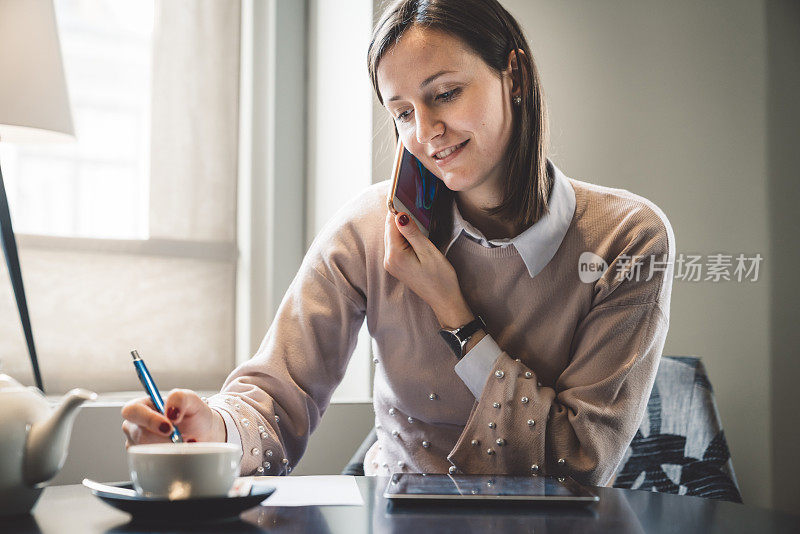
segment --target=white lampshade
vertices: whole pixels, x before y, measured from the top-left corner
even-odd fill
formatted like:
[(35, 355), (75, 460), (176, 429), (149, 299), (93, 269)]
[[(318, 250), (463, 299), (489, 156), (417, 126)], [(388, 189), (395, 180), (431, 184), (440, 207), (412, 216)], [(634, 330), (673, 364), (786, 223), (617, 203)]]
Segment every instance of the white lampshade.
[(53, 4), (52, 0), (0, 0), (0, 141), (23, 142), (61, 141), (74, 139), (74, 131), (65, 78)]

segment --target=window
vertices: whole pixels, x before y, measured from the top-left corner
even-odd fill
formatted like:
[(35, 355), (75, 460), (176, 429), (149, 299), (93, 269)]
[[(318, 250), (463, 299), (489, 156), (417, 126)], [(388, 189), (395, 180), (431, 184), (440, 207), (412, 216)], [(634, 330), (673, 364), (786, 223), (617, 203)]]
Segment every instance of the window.
[[(56, 12), (79, 143), (6, 147), (2, 170), (9, 186), (27, 298), (43, 380), (49, 394), (56, 394), (79, 386), (102, 392), (141, 389), (130, 364), (129, 350), (138, 348), (161, 388), (217, 389), (233, 367), (235, 338), (237, 125), (240, 8), (238, 2), (107, 0), (101, 1), (55, 0)], [(32, 384), (31, 367), (8, 282), (0, 285), (0, 356), (4, 372)]]
[(55, 0), (55, 6), (65, 72), (78, 142), (65, 144), (0, 145), (0, 154), (15, 229), (17, 233), (78, 237), (144, 239), (148, 238), (148, 185), (149, 181), (151, 65), (154, 12), (154, 0)]
[[(215, 2), (168, 0), (57, 0), (55, 4), (78, 143), (2, 147), (2, 158), (42, 374), (48, 393), (58, 393), (80, 386), (100, 392), (140, 389), (127, 351), (138, 348), (161, 388), (218, 389), (235, 364), (250, 357), (258, 347), (310, 241), (336, 206), (369, 185), (371, 154), (370, 87), (365, 77), (359, 85), (362, 105), (353, 128), (361, 139), (357, 153), (344, 146), (330, 114), (307, 113), (306, 78), (307, 32), (304, 2), (242, 2)], [(26, 350), (8, 286), (0, 282), (0, 353), (4, 371), (27, 383), (32, 383)], [(370, 337), (364, 326), (345, 380), (333, 397), (338, 401), (368, 399), (371, 391)], [(306, 162), (325, 161), (333, 146), (337, 158), (358, 159), (359, 172), (348, 181), (324, 172), (306, 173)], [(364, 4), (359, 34), (346, 42), (356, 53), (338, 72), (344, 81), (364, 70), (359, 58), (369, 38), (369, 4)], [(314, 83), (323, 79), (334, 60), (332, 44), (343, 41), (328, 30), (315, 41)], [(307, 125), (318, 139), (336, 139), (336, 145), (316, 143), (306, 152)], [(313, 86), (314, 106), (327, 108), (335, 95), (324, 95)], [(329, 5), (314, 20), (329, 20)], [(330, 184), (336, 184), (336, 197), (329, 196)]]

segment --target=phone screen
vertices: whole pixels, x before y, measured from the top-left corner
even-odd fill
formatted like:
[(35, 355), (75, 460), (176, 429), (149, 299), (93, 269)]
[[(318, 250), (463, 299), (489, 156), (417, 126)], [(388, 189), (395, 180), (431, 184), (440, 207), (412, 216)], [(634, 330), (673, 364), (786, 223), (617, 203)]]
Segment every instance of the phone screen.
[(403, 148), (403, 154), (397, 179), (396, 197), (403, 203), (415, 218), (429, 230), (431, 223), (433, 203), (438, 189), (438, 178), (418, 161), (407, 149)]

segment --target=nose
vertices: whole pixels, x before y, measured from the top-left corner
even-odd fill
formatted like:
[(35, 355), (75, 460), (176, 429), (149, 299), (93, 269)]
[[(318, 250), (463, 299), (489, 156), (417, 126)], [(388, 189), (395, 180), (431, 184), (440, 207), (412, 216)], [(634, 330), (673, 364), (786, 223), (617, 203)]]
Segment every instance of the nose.
[(436, 137), (444, 134), (444, 124), (434, 113), (425, 108), (420, 107), (416, 111), (416, 134), (417, 140), (421, 145), (429, 142)]

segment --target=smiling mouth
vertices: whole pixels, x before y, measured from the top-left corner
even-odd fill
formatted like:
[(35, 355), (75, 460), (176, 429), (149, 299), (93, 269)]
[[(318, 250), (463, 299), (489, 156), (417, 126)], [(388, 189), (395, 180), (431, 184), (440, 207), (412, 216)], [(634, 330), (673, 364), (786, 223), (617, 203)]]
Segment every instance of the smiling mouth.
[(433, 158), (439, 160), (445, 158), (452, 153), (466, 145), (469, 139), (459, 144), (434, 154)]

